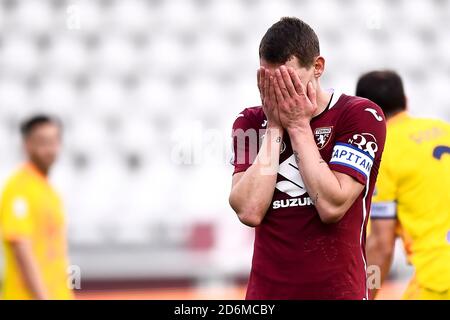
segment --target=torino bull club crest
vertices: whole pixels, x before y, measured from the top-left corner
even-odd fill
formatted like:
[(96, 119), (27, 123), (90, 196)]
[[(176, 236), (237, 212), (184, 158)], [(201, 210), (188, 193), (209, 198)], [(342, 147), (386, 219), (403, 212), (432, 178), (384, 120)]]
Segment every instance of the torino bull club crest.
[(325, 147), (330, 140), (331, 135), (332, 133), (333, 127), (323, 127), (319, 128), (316, 128), (314, 132), (314, 135), (316, 143), (319, 149), (319, 150)]

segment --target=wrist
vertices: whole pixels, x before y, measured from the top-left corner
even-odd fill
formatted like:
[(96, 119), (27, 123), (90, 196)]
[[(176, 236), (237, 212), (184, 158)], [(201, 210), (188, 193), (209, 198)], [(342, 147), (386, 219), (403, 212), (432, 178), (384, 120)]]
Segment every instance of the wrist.
[(287, 131), (290, 136), (295, 134), (307, 132), (311, 131), (311, 127), (309, 122), (299, 122), (299, 123), (292, 126), (286, 128)]
[(284, 128), (280, 126), (275, 125), (271, 126), (268, 125), (266, 131), (265, 129), (265, 134), (270, 140), (283, 139), (284, 132)]
[(268, 122), (267, 127), (267, 129), (271, 129), (280, 130), (282, 131), (283, 129), (282, 125), (274, 122)]

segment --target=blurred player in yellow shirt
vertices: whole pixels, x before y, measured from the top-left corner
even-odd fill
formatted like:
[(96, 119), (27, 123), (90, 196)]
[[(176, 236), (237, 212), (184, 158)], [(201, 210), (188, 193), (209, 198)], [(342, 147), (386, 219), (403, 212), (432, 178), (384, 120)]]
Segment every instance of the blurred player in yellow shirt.
[[(430, 299), (450, 299), (450, 124), (437, 120), (411, 117), (406, 111), (406, 101), (401, 78), (393, 71), (375, 71), (364, 75), (358, 81), (356, 95), (367, 98), (378, 104), (384, 110), (387, 120), (387, 138), (371, 209), (371, 226), (367, 244), (368, 264), (380, 266), (382, 281), (388, 273), (392, 259), (396, 235), (401, 235), (409, 261), (415, 267), (415, 274), (402, 298), (415, 300)], [(374, 289), (373, 296), (377, 293)]]
[(47, 178), (50, 169), (58, 155), (61, 143), (61, 127), (57, 121), (47, 116), (35, 116), (22, 124), (21, 131), (28, 162), (9, 178), (3, 191), (0, 202), (0, 235), (4, 243), (5, 264), (2, 295), (4, 299), (72, 299), (72, 293), (67, 280), (68, 261), (67, 256), (64, 214), (60, 197), (50, 184)]

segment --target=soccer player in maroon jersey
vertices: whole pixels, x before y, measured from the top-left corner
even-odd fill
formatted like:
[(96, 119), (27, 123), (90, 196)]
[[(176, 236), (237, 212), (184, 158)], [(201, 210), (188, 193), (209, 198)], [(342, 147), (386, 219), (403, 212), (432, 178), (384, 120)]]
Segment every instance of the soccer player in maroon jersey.
[(367, 299), (365, 243), (367, 216), (384, 146), (386, 127), (383, 112), (377, 105), (366, 99), (341, 94), (334, 90), (327, 91), (322, 88), (319, 80), (324, 71), (325, 61), (320, 54), (318, 38), (309, 25), (296, 18), (283, 18), (269, 29), (261, 41), (259, 49), (260, 65), (257, 76), (263, 106), (243, 109), (233, 124), (234, 166), (230, 204), (243, 224), (256, 228), (252, 267), (247, 290), (246, 299)]

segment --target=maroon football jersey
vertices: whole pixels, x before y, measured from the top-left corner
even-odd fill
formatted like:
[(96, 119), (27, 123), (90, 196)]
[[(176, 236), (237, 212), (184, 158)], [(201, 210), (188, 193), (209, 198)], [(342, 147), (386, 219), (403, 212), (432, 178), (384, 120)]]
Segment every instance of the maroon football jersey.
[[(324, 224), (307, 192), (296, 164), (288, 134), (285, 131), (281, 152), (276, 186), (271, 204), (261, 224), (255, 228), (254, 252), (246, 299), (367, 299), (365, 243), (368, 213), (385, 141), (386, 129), (385, 117), (381, 109), (375, 104), (367, 99), (334, 93), (331, 102), (326, 110), (311, 120), (311, 127), (321, 156), (328, 164), (331, 170), (346, 174), (354, 178), (366, 187), (340, 221), (333, 224)], [(262, 107), (251, 107), (239, 114), (233, 125), (234, 173), (242, 172), (251, 166), (261, 142), (267, 122)], [(247, 133), (245, 140), (240, 136), (243, 132)], [(258, 139), (254, 139), (254, 132), (258, 132)]]

